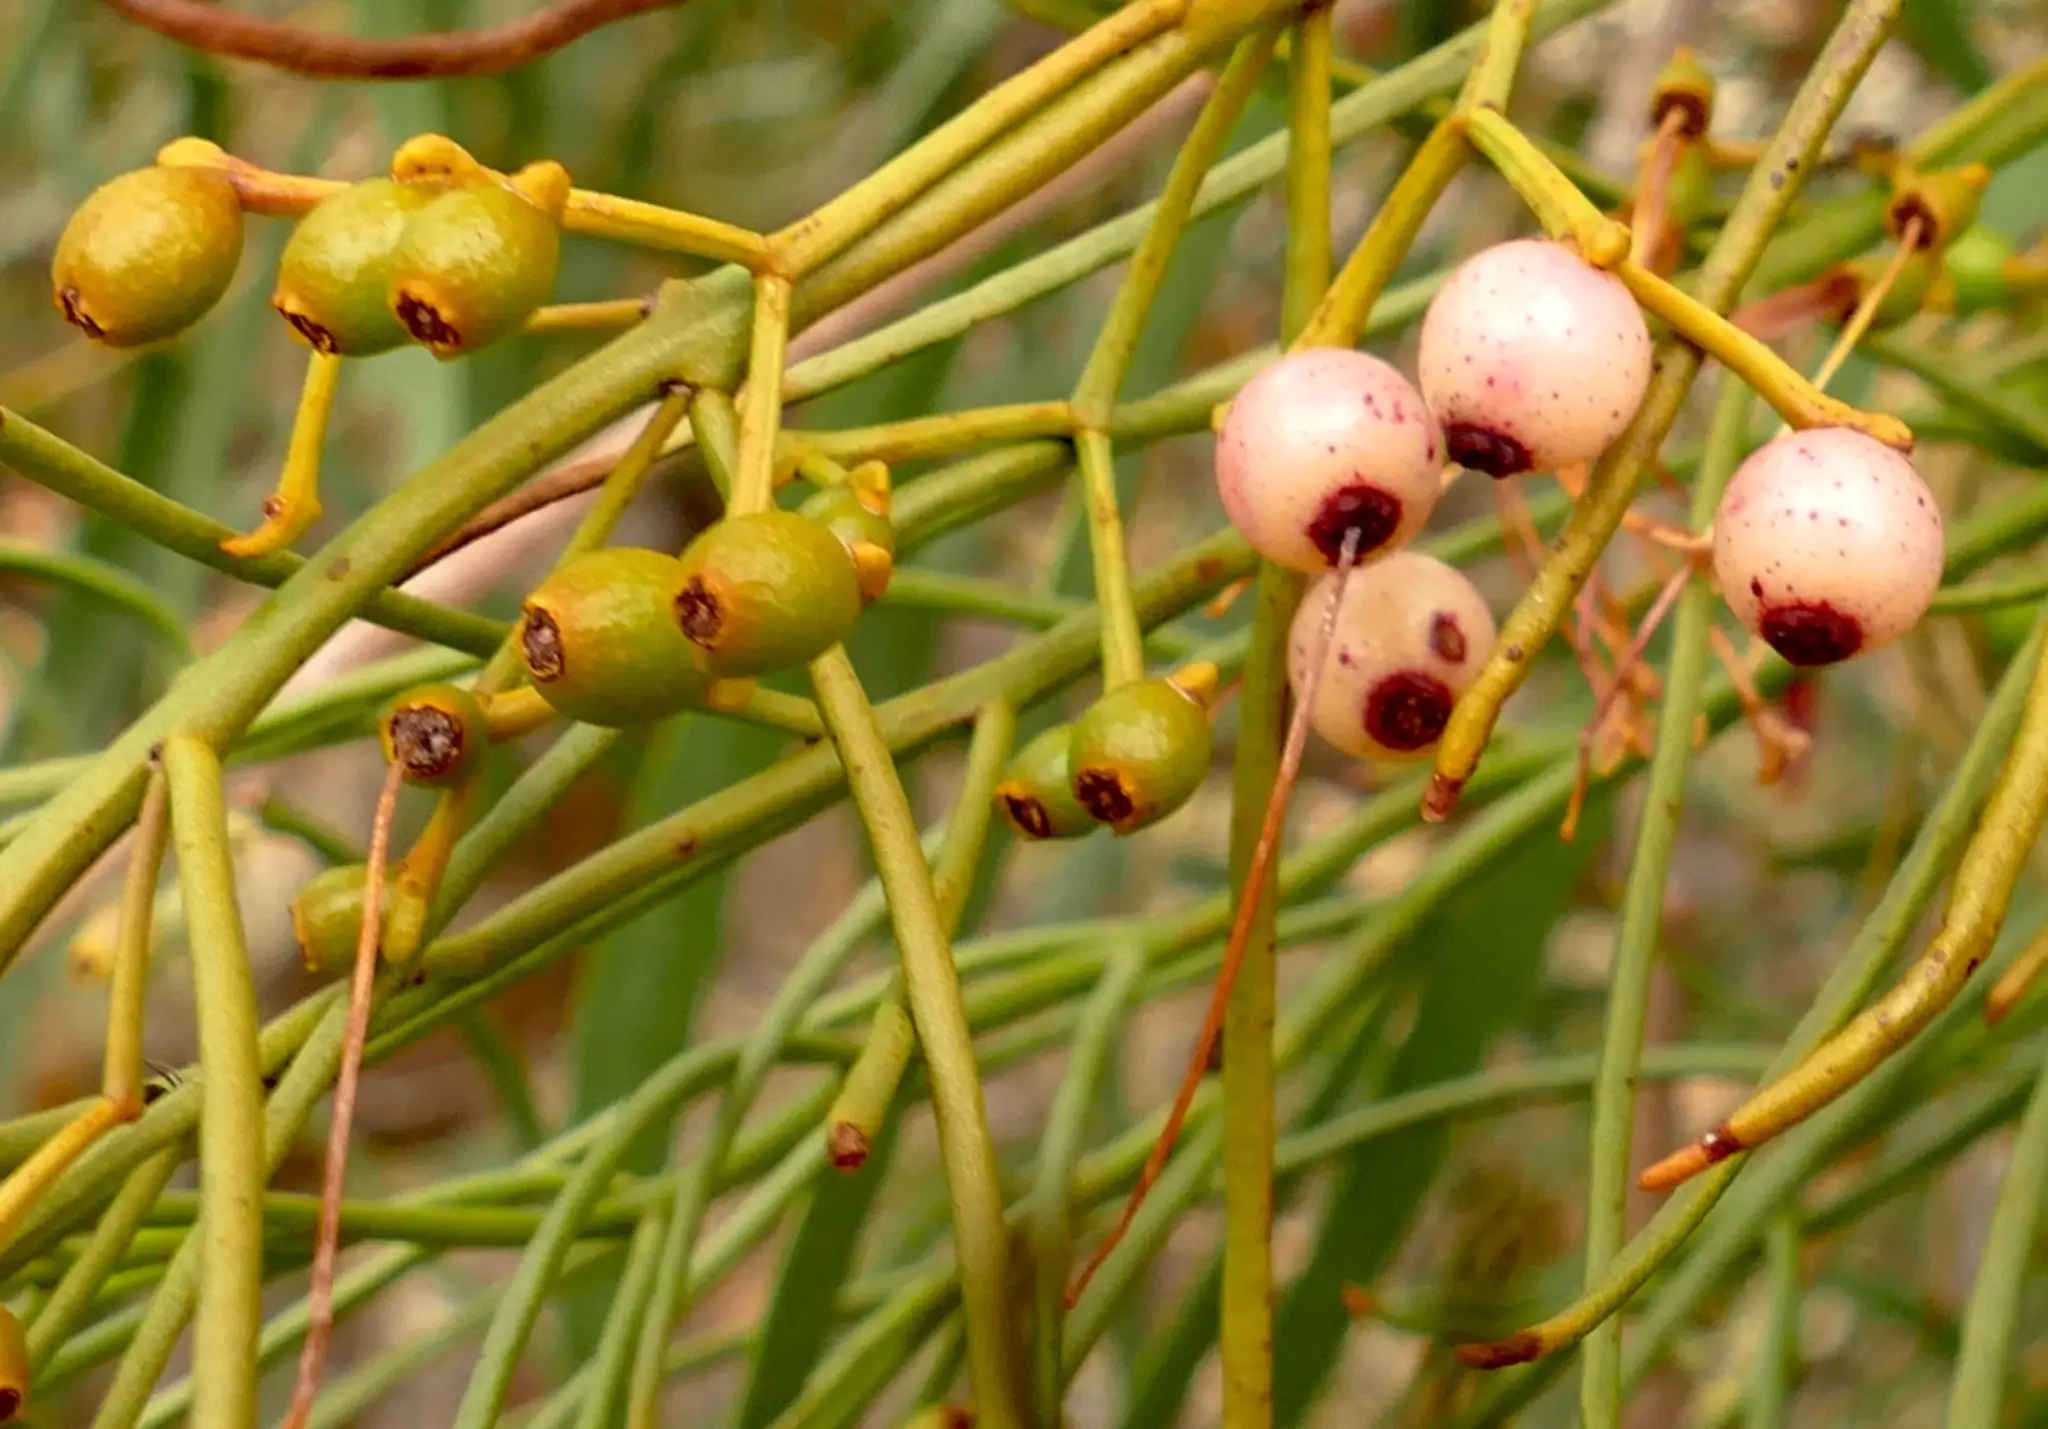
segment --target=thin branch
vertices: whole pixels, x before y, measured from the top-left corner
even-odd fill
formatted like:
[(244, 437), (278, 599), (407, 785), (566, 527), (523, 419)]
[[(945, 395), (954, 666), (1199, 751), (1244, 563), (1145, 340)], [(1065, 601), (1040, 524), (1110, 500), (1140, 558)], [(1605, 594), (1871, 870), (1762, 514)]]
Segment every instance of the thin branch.
[(309, 77), (399, 80), (494, 75), (540, 59), (602, 26), (687, 2), (683, 0), (564, 0), (527, 17), (481, 28), (381, 39), (319, 33), (276, 21), (240, 14), (201, 0), (104, 0), (112, 10), (168, 39), (204, 52), (254, 61)]

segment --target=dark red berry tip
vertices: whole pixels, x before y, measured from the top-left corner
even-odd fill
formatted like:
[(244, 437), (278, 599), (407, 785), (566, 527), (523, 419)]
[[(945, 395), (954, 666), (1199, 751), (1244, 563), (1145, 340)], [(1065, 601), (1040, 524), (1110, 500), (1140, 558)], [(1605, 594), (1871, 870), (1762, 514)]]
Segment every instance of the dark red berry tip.
[(464, 732), (460, 721), (448, 712), (430, 705), (414, 705), (394, 711), (390, 719), (391, 744), (395, 756), (407, 774), (416, 779), (435, 780), (447, 774), (463, 759)]
[(1758, 630), (1766, 642), (1792, 665), (1803, 667), (1825, 666), (1855, 656), (1863, 643), (1863, 630), (1859, 621), (1824, 602), (1778, 605), (1762, 611)]
[(1084, 768), (1075, 775), (1073, 789), (1076, 799), (1098, 822), (1117, 827), (1132, 817), (1136, 810), (1135, 798), (1114, 769)]
[(1512, 436), (1469, 423), (1455, 422), (1445, 425), (1444, 432), (1447, 452), (1451, 460), (1466, 469), (1480, 472), (1498, 479), (1525, 473), (1533, 469), (1534, 462), (1526, 446)]
[(1363, 714), (1365, 730), (1377, 743), (1388, 749), (1405, 753), (1425, 749), (1441, 736), (1455, 702), (1452, 692), (1441, 680), (1419, 671), (1400, 671), (1379, 680), (1368, 693)]
[(1386, 544), (1399, 527), (1403, 512), (1402, 500), (1375, 484), (1360, 482), (1341, 487), (1327, 495), (1304, 533), (1329, 564), (1335, 566), (1341, 558), (1346, 536), (1357, 531), (1354, 558), (1360, 558)]

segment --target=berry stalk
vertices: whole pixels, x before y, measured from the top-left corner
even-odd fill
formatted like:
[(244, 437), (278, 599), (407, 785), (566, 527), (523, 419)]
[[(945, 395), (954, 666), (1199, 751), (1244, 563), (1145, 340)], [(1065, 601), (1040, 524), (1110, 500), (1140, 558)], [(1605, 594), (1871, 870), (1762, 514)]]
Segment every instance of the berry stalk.
[(997, 1167), (948, 934), (884, 730), (843, 650), (836, 647), (811, 665), (818, 703), (839, 755), (889, 900), (908, 1005), (925, 1055), (953, 1215), (970, 1365), (980, 1423), (1000, 1429), (1029, 1424), (1029, 1375), (1020, 1359), (1024, 1340), (1013, 1311), (1007, 1237)]
[(219, 759), (201, 740), (181, 734), (164, 741), (161, 756), (191, 940), (204, 1107), (200, 1130), (201, 1222), (186, 1243), (193, 1249), (197, 1273), (193, 1365), (195, 1416), (204, 1423), (226, 1425), (254, 1424), (257, 1410), (255, 1351), (261, 1323), (262, 1226), (246, 1209), (260, 1201), (265, 1180), (261, 1068), (258, 1050), (255, 996), (226, 838), (226, 818)]

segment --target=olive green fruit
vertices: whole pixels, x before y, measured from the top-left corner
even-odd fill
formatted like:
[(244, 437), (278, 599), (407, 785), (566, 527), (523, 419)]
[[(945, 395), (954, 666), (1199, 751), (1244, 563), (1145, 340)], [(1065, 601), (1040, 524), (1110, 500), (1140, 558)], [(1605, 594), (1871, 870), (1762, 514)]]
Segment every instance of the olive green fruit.
[(709, 681), (671, 615), (671, 602), (681, 583), (680, 562), (663, 552), (617, 546), (573, 558), (547, 577), (526, 599), (519, 628), (520, 647), (535, 688), (552, 708), (568, 718), (606, 727), (622, 727), (658, 719), (702, 703)]
[(217, 303), (234, 275), (243, 243), (243, 214), (233, 185), (222, 172), (206, 168), (162, 167), (134, 171), (115, 178), (91, 194), (72, 215), (59, 240), (52, 265), (53, 298), (65, 319), (92, 339), (112, 347), (136, 346), (172, 336), (194, 323)]
[(446, 785), (470, 770), (490, 742), (489, 724), (480, 703), (469, 690), (439, 682), (410, 691), (394, 702), (380, 723), (380, 737), (386, 761), (399, 766), (408, 782), (425, 785)]
[(434, 197), (433, 190), (380, 177), (350, 186), (321, 201), (297, 223), (281, 254), (272, 306), (318, 351), (352, 357), (372, 355), (405, 344), (411, 337), (386, 302), (394, 259), (411, 217)]
[(720, 677), (757, 675), (804, 664), (839, 642), (855, 624), (864, 602), (853, 555), (823, 523), (794, 512), (775, 510), (724, 519), (698, 535), (681, 557), (682, 575), (673, 599), (674, 622), (698, 651), (703, 666)]
[(1679, 131), (1685, 138), (1698, 138), (1710, 127), (1716, 84), (1713, 75), (1701, 65), (1693, 51), (1680, 47), (1655, 80), (1650, 108), (1652, 127), (1661, 127), (1667, 116), (1675, 111), (1683, 116)]
[(1096, 820), (1123, 836), (1152, 824), (1177, 810), (1194, 794), (1209, 770), (1213, 745), (1207, 712), (1200, 700), (1172, 680), (1157, 678), (1130, 682), (1106, 693), (1073, 724), (1068, 753), (1072, 796)]
[(483, 181), (444, 191), (414, 212), (391, 259), (386, 298), (391, 312), (413, 338), (443, 359), (467, 355), (518, 329), (552, 292), (559, 261), (560, 237), (558, 221), (519, 192), (497, 181)]
[[(1893, 283), (1885, 292), (1871, 320), (1872, 327), (1881, 331), (1897, 326), (1917, 315), (1927, 303), (1941, 271), (1940, 259), (1932, 250), (1917, 248), (1906, 256)], [(1851, 261), (1841, 267), (1852, 281), (1855, 297), (1839, 315), (1844, 321), (1861, 303), (1863, 297), (1891, 265), (1894, 253), (1871, 254)]]
[(845, 545), (852, 556), (864, 602), (871, 603), (885, 593), (894, 571), (895, 529), (889, 518), (889, 496), (886, 489), (848, 483), (824, 490), (804, 504), (803, 513), (823, 524)]
[(1063, 724), (1048, 729), (1028, 742), (1014, 757), (994, 793), (1011, 825), (1024, 837), (1035, 840), (1075, 838), (1094, 831), (1094, 819), (1072, 794), (1068, 760), (1073, 726)]
[(1992, 171), (1982, 163), (1970, 163), (1947, 169), (1917, 170), (1902, 166), (1894, 175), (1893, 190), (1885, 215), (1886, 231), (1894, 238), (1903, 240), (1908, 223), (1917, 218), (1921, 224), (1916, 246), (1940, 251), (1973, 226)]
[(367, 885), (367, 868), (361, 864), (333, 866), (319, 873), (301, 887), (289, 906), (292, 925), (306, 968), (317, 974), (342, 973), (352, 969), (361, 928)]

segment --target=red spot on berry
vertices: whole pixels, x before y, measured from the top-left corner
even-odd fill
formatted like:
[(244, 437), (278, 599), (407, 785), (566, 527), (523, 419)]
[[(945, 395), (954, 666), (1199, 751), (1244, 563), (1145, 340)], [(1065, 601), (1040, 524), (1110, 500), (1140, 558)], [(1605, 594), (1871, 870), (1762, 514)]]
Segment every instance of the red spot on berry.
[(1762, 610), (1758, 630), (1768, 644), (1794, 666), (1811, 667), (1835, 663), (1855, 655), (1863, 644), (1863, 628), (1857, 620), (1824, 602), (1786, 604)]
[(1414, 752), (1428, 747), (1440, 737), (1456, 700), (1444, 682), (1419, 671), (1400, 671), (1380, 680), (1368, 693), (1362, 718), (1367, 733), (1384, 748), (1400, 752)]
[(1450, 459), (1466, 469), (1480, 472), (1499, 479), (1523, 473), (1534, 468), (1528, 449), (1514, 437), (1469, 423), (1455, 422), (1444, 425), (1446, 448)]
[(1356, 530), (1355, 557), (1361, 557), (1385, 544), (1399, 527), (1402, 514), (1401, 500), (1377, 486), (1367, 483), (1351, 483), (1328, 494), (1305, 531), (1307, 538), (1333, 567), (1340, 560), (1346, 536)]

